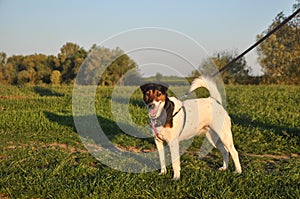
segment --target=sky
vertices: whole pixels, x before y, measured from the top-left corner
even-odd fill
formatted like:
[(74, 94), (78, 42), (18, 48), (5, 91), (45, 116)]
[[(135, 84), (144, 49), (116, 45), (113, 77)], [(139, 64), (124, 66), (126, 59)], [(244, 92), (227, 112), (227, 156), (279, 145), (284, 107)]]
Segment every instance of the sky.
[[(209, 55), (225, 50), (234, 50), (242, 52), (256, 41), (256, 36), (266, 30), (278, 13), (283, 11), (286, 16), (292, 14), (292, 6), (296, 0), (253, 0), (249, 1), (235, 0), (216, 0), (212, 1), (206, 0), (150, 0), (111, 0), (107, 1), (85, 0), (6, 0), (0, 0), (0, 52), (4, 52), (8, 55), (19, 54), (27, 55), (37, 53), (57, 55), (63, 45), (67, 42), (73, 42), (83, 47), (87, 50), (94, 44), (99, 45), (114, 35), (134, 29), (146, 27), (158, 27), (179, 32), (191, 38), (203, 47)], [(252, 67), (254, 74), (259, 74), (260, 70), (255, 50), (246, 56), (247, 63)], [(191, 49), (185, 49), (186, 53)]]

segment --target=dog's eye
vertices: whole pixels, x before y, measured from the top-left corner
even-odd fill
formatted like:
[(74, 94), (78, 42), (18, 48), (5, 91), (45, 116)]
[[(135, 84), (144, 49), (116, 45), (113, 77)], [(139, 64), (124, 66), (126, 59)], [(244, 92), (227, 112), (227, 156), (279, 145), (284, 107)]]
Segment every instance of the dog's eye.
[(163, 94), (161, 92), (157, 92), (157, 97), (159, 97)]
[(147, 91), (145, 94), (145, 95), (150, 96), (150, 91)]

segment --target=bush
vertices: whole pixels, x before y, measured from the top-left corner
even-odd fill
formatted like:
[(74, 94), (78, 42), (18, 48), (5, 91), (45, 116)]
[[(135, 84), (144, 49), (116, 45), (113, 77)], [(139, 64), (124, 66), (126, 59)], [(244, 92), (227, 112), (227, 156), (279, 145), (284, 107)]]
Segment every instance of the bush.
[(61, 72), (58, 70), (54, 70), (51, 74), (50, 79), (52, 84), (53, 84), (57, 85), (61, 83)]

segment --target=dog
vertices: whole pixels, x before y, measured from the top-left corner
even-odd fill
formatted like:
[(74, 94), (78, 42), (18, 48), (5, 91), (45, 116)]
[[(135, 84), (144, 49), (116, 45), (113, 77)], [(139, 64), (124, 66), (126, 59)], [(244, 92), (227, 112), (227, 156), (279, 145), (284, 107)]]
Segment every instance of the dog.
[(195, 79), (192, 83), (188, 93), (190, 93), (198, 88), (203, 87), (209, 90), (211, 96), (207, 98), (199, 98), (182, 101), (174, 97), (168, 97), (167, 91), (169, 86), (167, 84), (159, 83), (146, 83), (140, 86), (140, 88), (143, 94), (143, 100), (147, 106), (151, 129), (155, 137), (155, 143), (158, 151), (161, 167), (160, 174), (166, 174), (167, 172), (165, 160), (164, 142), (167, 142), (170, 148), (173, 172), (173, 179), (176, 180), (180, 179), (180, 156), (179, 143), (180, 141), (189, 139), (197, 135), (205, 134), (207, 138), (212, 145), (220, 150), (223, 158), (223, 165), (219, 170), (225, 170), (228, 168), (229, 152), (235, 165), (235, 172), (240, 174), (242, 171), (238, 153), (233, 144), (233, 138), (231, 130), (231, 120), (228, 114), (222, 104), (222, 99), (215, 83), (209, 78), (201, 76)]

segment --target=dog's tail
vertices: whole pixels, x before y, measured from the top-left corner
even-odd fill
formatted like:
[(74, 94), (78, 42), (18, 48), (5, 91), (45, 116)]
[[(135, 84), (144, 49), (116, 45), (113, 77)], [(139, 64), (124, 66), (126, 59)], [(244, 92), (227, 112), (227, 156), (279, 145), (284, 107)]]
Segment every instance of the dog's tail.
[(220, 103), (221, 105), (222, 103), (222, 98), (216, 84), (211, 78), (202, 76), (197, 78), (192, 82), (189, 92), (190, 93), (198, 88), (203, 87), (209, 90), (210, 94), (210, 96)]

